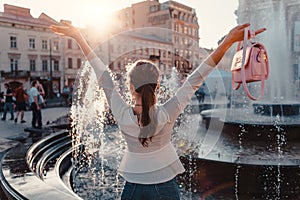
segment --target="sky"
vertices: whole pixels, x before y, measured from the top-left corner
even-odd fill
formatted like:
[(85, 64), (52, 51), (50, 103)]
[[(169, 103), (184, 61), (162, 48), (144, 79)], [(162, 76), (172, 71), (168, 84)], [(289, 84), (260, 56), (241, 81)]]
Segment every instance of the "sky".
[[(131, 6), (131, 4), (142, 1), (143, 0), (41, 0), (43, 1), (35, 0), (0, 0), (0, 12), (3, 12), (3, 4), (8, 4), (28, 8), (31, 10), (31, 15), (36, 18), (42, 13), (46, 14), (57, 21), (62, 19), (71, 21), (74, 25), (82, 27), (95, 23), (96, 23), (95, 18), (101, 18), (105, 20), (101, 24), (109, 23), (108, 16), (114, 11)], [(210, 48), (215, 48), (217, 45), (217, 41), (223, 37), (232, 28), (237, 24), (234, 12), (238, 6), (238, 0), (174, 0), (180, 3), (187, 5), (195, 9), (197, 14), (198, 20), (200, 27), (199, 33), (200, 39), (199, 43), (201, 47)], [(161, 3), (167, 0), (160, 0)], [(99, 20), (97, 22), (99, 25)]]

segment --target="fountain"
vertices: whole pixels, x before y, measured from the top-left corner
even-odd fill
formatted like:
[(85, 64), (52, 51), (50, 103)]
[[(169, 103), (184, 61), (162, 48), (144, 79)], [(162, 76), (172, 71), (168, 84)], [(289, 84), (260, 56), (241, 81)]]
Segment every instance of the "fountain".
[[(178, 122), (174, 128), (174, 136), (173, 140), (187, 172), (179, 177), (179, 184), (183, 199), (209, 198), (222, 199), (294, 199), (299, 196), (300, 191), (299, 184), (300, 161), (296, 155), (300, 153), (300, 149), (297, 145), (299, 129), (299, 104), (293, 95), (290, 70), (284, 70), (283, 74), (278, 66), (290, 66), (287, 42), (283, 42), (282, 48), (273, 48), (274, 37), (287, 41), (284, 25), (286, 21), (283, 14), (284, 6), (283, 1), (270, 1), (245, 3), (241, 1), (237, 13), (247, 13), (239, 19), (239, 23), (250, 20), (254, 28), (266, 26), (268, 30), (267, 38), (259, 37), (267, 47), (270, 60), (270, 77), (267, 81), (266, 93), (263, 100), (255, 103), (249, 101), (242, 92), (232, 93), (230, 108), (212, 109), (205, 118), (208, 122), (205, 127), (200, 123), (201, 115), (189, 114), (188, 107), (186, 113), (179, 117)], [(105, 199), (119, 198), (124, 182), (116, 173), (117, 165), (125, 146), (116, 126), (107, 126), (99, 114), (98, 105), (105, 105), (102, 98), (97, 99), (99, 93), (96, 83), (86, 83), (96, 79), (87, 77), (94, 77), (92, 70), (87, 67), (79, 79), (82, 83), (80, 88), (87, 88), (77, 94), (80, 96), (74, 106), (73, 118), (75, 130), (73, 138), (73, 142), (78, 148), (73, 151), (73, 190), (83, 198), (100, 196)], [(173, 82), (168, 86), (166, 86), (161, 100), (162, 102), (172, 95), (173, 87), (179, 85), (173, 78), (167, 80), (163, 79), (161, 83)], [(260, 85), (255, 83), (251, 85), (251, 90), (254, 94), (258, 93)], [(129, 91), (122, 83), (117, 87), (125, 93)], [(117, 76), (116, 82), (126, 83)], [(166, 36), (169, 30), (163, 30), (162, 36)], [(124, 99), (130, 103), (130, 99), (125, 94)], [(92, 120), (97, 116), (99, 121)], [(99, 54), (101, 58), (107, 56)], [(278, 51), (286, 48), (284, 52)], [(263, 5), (258, 9), (257, 5)], [(113, 190), (114, 196), (110, 196)], [(270, 24), (265, 24), (266, 20)], [(121, 77), (126, 77), (123, 73)]]
[[(230, 108), (224, 107), (220, 109), (215, 106), (208, 112), (204, 111), (200, 115), (189, 106), (175, 124), (173, 141), (187, 172), (178, 177), (182, 199), (237, 199), (298, 199), (300, 192), (299, 184), (300, 162), (299, 132), (300, 128), (299, 103), (293, 95), (290, 70), (279, 70), (279, 66), (290, 66), (287, 62), (290, 56), (287, 50), (283, 52), (277, 50), (290, 49), (283, 41), (282, 48), (273, 48), (274, 38), (279, 37), (283, 40), (287, 40), (284, 26), (286, 22), (284, 11), (286, 7), (283, 1), (261, 1), (256, 0), (249, 2), (241, 1), (237, 12), (239, 23), (250, 21), (254, 27), (266, 26), (268, 30), (268, 38), (259, 37), (267, 47), (270, 60), (270, 69), (271, 73), (266, 83), (266, 92), (263, 100), (253, 103), (240, 91), (231, 93)], [(28, 151), (26, 159), (30, 166), (47, 185), (44, 191), (59, 191), (56, 197), (75, 199), (119, 199), (124, 185), (124, 180), (118, 175), (116, 170), (125, 148), (125, 144), (109, 110), (102, 91), (98, 85), (95, 73), (88, 65), (84, 65), (78, 76), (77, 83), (78, 89), (71, 110), (71, 124), (72, 134), (68, 135), (65, 131), (51, 136), (45, 140), (37, 143)], [(169, 77), (164, 76), (162, 80), (163, 93), (159, 95), (159, 101), (163, 102), (174, 94), (175, 89), (180, 85), (179, 75), (174, 68), (170, 69)], [(124, 100), (130, 103), (129, 91), (126, 85), (126, 71), (116, 75), (111, 72), (118, 90), (122, 91)], [(159, 34), (168, 42), (171, 30), (145, 28), (138, 31)], [(32, 174), (25, 170), (26, 181), (19, 183), (12, 179), (13, 184), (24, 189), (29, 179), (33, 179)], [(113, 56), (102, 52), (96, 52), (104, 61)], [(256, 95), (260, 85), (253, 83), (250, 90)], [(110, 42), (122, 40), (122, 34), (110, 39)], [(104, 49), (109, 43), (102, 43), (98, 49)], [(60, 177), (53, 178), (53, 167)], [(144, 48), (159, 48), (146, 43)], [(58, 184), (58, 178), (65, 183), (64, 187)], [(113, 55), (116, 61), (124, 55)], [(133, 51), (135, 47), (128, 47), (128, 53)], [(220, 92), (226, 93), (223, 86)], [(213, 86), (208, 84), (208, 88), (212, 90)], [(204, 126), (201, 122), (207, 122)]]
[[(271, 130), (276, 124), (284, 128), (285, 133), (289, 139), (298, 138), (295, 128), (299, 126), (299, 113), (300, 103), (294, 94), (294, 85), (293, 81), (291, 59), (292, 61), (292, 53), (290, 53), (291, 39), (287, 31), (287, 16), (286, 11), (290, 3), (299, 4), (300, 2), (294, 1), (280, 1), (268, 0), (263, 2), (259, 1), (248, 2), (240, 0), (239, 4), (239, 8), (237, 12), (239, 23), (250, 22), (252, 28), (255, 29), (259, 27), (266, 27), (267, 29), (266, 33), (260, 35), (258, 40), (263, 42), (268, 50), (270, 66), (270, 75), (269, 80), (266, 81), (265, 96), (261, 101), (253, 102), (246, 101), (244, 104), (243, 112), (238, 109), (231, 109), (228, 115), (224, 121), (225, 124), (236, 124), (253, 125), (257, 130), (250, 129), (245, 131), (252, 132), (254, 136), (256, 131), (261, 133), (276, 132)], [(260, 83), (250, 85), (252, 86), (252, 92), (258, 94), (260, 85)], [(247, 117), (240, 118), (243, 114), (247, 114)], [(241, 98), (240, 96), (234, 95), (235, 99)], [(280, 43), (276, 42), (280, 38)], [(230, 106), (234, 108), (235, 104)], [(260, 127), (264, 128), (260, 131)]]
[[(251, 1), (251, 2), (240, 0), (237, 12), (239, 23), (250, 22), (252, 28), (255, 29), (262, 27), (266, 27), (267, 31), (259, 36), (258, 41), (264, 43), (268, 51), (270, 64), (270, 76), (266, 83), (265, 96), (261, 101), (253, 102), (248, 99), (245, 94), (239, 91), (232, 94), (231, 104), (228, 110), (220, 110), (216, 109), (204, 112), (204, 118), (214, 118), (214, 123), (207, 124), (207, 131), (214, 132), (222, 132), (221, 139), (213, 148), (209, 148), (206, 152), (200, 148), (199, 157), (210, 162), (210, 169), (214, 167), (225, 165), (224, 171), (231, 175), (226, 179), (230, 186), (226, 185), (226, 189), (232, 192), (228, 197), (238, 199), (297, 199), (300, 193), (299, 186), (299, 167), (300, 161), (297, 156), (300, 152), (298, 146), (299, 142), (300, 122), (300, 117), (299, 112), (300, 104), (293, 92), (293, 81), (291, 60), (292, 56), (290, 52), (290, 37), (287, 31), (287, 8), (293, 4), (299, 5), (299, 1), (280, 1), (275, 0), (257, 1)], [(250, 84), (251, 91), (258, 96), (260, 89), (260, 83)], [(210, 195), (216, 198), (229, 191), (221, 191)], [(214, 180), (214, 177), (210, 177), (209, 180)], [(225, 184), (226, 180), (219, 181)]]

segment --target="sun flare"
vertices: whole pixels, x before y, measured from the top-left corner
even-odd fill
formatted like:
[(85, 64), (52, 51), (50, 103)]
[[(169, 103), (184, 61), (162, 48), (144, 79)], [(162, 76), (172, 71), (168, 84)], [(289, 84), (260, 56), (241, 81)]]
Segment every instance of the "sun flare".
[(100, 2), (96, 3), (87, 3), (83, 5), (82, 6), (82, 12), (83, 10), (82, 16), (84, 23), (88, 26), (93, 27), (94, 31), (100, 32), (102, 33), (107, 32), (112, 29), (116, 21), (115, 20), (114, 16), (115, 10), (112, 3), (107, 2), (103, 3)]

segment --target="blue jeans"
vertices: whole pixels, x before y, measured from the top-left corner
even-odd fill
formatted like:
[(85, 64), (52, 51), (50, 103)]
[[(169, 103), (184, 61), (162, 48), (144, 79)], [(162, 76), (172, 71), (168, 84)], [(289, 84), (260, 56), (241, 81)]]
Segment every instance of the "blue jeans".
[(6, 118), (7, 110), (8, 110), (10, 111), (11, 119), (14, 119), (14, 112), (13, 103), (11, 102), (5, 102), (3, 110), (3, 114), (2, 119), (5, 120)]
[(177, 184), (176, 178), (175, 178), (171, 180), (163, 183), (155, 184), (136, 184), (134, 183), (126, 182), (122, 193), (121, 200), (180, 200), (180, 196), (178, 186), (178, 182)]
[[(36, 104), (34, 103), (31, 104), (32, 114), (32, 127), (35, 128), (42, 128), (42, 116), (40, 108), (38, 111)], [(36, 126), (36, 123), (38, 123), (38, 126)]]

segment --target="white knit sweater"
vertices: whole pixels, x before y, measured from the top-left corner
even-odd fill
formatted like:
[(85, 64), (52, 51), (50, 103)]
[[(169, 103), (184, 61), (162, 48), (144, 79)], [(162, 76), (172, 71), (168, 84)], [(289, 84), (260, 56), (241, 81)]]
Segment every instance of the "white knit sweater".
[(178, 174), (184, 172), (184, 168), (180, 161), (175, 149), (171, 143), (171, 134), (175, 121), (180, 113), (182, 112), (189, 102), (196, 89), (200, 86), (204, 79), (213, 69), (213, 67), (207, 65), (203, 62), (186, 80), (173, 97), (163, 104), (155, 106), (155, 113), (158, 120), (158, 124), (153, 138), (151, 142), (148, 142), (148, 147), (143, 147), (138, 139), (140, 128), (138, 124), (136, 115), (134, 115), (132, 107), (125, 102), (115, 88), (115, 86), (104, 64), (98, 57), (91, 56), (95, 58), (89, 59), (90, 64), (95, 70), (101, 87), (103, 87), (107, 99), (113, 114), (126, 141), (127, 145), (127, 149), (121, 163), (118, 171), (128, 182), (144, 184), (150, 184), (161, 183), (172, 179)]

